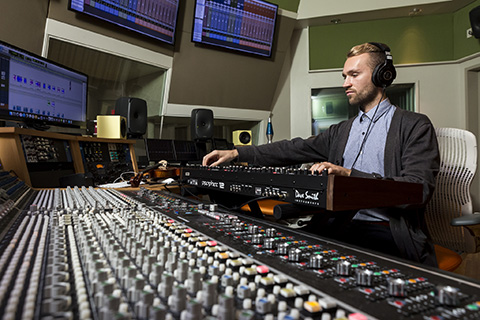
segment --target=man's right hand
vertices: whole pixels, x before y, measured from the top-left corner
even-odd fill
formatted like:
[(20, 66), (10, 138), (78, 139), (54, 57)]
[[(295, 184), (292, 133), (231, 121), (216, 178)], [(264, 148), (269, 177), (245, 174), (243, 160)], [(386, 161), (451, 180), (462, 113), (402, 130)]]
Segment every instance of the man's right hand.
[(236, 158), (238, 157), (238, 151), (235, 149), (231, 150), (215, 150), (204, 156), (203, 159), (202, 165), (207, 166), (217, 166), (223, 163), (231, 161)]

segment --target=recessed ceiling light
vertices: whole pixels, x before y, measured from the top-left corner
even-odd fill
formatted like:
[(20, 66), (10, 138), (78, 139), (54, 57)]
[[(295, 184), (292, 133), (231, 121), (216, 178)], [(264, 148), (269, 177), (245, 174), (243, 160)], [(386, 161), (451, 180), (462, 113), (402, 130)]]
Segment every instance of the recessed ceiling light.
[(409, 12), (409, 16), (414, 16), (418, 15), (422, 13), (422, 9), (418, 8), (414, 8)]

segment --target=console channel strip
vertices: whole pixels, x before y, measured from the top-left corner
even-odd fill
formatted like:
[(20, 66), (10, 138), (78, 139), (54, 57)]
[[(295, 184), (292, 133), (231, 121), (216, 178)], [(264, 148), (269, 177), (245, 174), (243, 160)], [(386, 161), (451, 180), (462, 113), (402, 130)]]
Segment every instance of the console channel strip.
[[(479, 282), (363, 251), (284, 227), (276, 223), (254, 219), (172, 194), (145, 190), (129, 191), (77, 187), (34, 191), (28, 188), (22, 194), (2, 192), (1, 217), (13, 216), (10, 227), (0, 242), (0, 318), (6, 319), (290, 319), (479, 319), (480, 313)], [(22, 182), (10, 181), (6, 190), (11, 190)]]

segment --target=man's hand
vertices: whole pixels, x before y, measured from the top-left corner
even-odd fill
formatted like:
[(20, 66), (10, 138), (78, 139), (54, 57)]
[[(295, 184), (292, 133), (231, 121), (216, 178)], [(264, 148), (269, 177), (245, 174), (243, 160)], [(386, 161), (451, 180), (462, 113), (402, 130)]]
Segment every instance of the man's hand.
[(328, 174), (331, 174), (343, 176), (350, 176), (351, 172), (351, 169), (347, 169), (343, 167), (336, 165), (333, 164), (329, 162), (323, 162), (319, 163), (315, 163), (309, 170), (313, 173), (316, 171), (321, 172), (325, 169), (329, 170), (328, 171)]
[(231, 161), (237, 157), (238, 157), (238, 151), (235, 149), (231, 150), (215, 150), (204, 156), (203, 160), (202, 165), (207, 166), (217, 166), (223, 163)]

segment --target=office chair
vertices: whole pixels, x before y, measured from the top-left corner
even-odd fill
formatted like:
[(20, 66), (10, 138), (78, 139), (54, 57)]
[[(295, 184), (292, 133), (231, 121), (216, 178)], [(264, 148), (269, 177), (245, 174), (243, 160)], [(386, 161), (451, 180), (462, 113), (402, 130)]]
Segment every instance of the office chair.
[(440, 170), (437, 177), (435, 191), (426, 208), (426, 220), (428, 228), (435, 246), (439, 268), (448, 271), (453, 271), (461, 264), (462, 260), (458, 252), (474, 253), (480, 250), (479, 236), (474, 234), (474, 228), (480, 227), (480, 213), (473, 213), (472, 202), (470, 194), (470, 187), (477, 168), (477, 145), (475, 135), (468, 131), (454, 128), (437, 128), (436, 132), (440, 154)]

